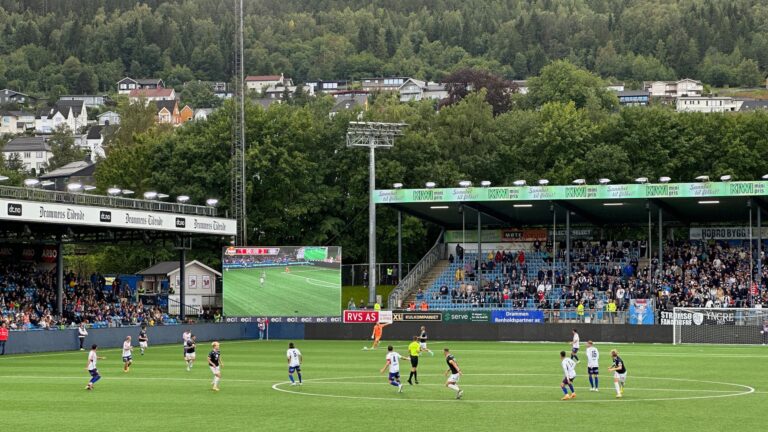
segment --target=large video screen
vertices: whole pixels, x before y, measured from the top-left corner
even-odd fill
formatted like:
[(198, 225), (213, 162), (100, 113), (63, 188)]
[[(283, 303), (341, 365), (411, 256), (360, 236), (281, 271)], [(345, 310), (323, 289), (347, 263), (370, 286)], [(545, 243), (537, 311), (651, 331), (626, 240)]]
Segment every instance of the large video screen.
[(223, 311), (226, 316), (237, 317), (280, 316), (302, 316), (309, 317), (338, 316), (341, 312), (341, 248), (336, 246), (301, 246), (284, 247), (246, 246), (248, 247), (228, 247), (224, 249), (222, 261), (223, 265)]

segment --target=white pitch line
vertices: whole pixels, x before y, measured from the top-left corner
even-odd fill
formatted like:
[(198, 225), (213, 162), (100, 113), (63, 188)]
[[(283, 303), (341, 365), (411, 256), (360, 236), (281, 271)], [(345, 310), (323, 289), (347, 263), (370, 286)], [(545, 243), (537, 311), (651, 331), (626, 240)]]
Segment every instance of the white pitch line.
[[(734, 390), (682, 389), (656, 388), (644, 388), (630, 387), (629, 390), (634, 391), (676, 392), (694, 392), (717, 393), (734, 393)], [(508, 385), (486, 384), (462, 384), (461, 388), (468, 387), (512, 388), (531, 389), (547, 389), (551, 390), (558, 386), (526, 385)], [(311, 385), (323, 384), (342, 385), (369, 385), (382, 386), (387, 385), (387, 382), (361, 382), (339, 381), (316, 381), (312, 380)], [(434, 384), (429, 383), (425, 384), (417, 384), (414, 388), (427, 386), (434, 387), (444, 387), (444, 384)], [(310, 381), (305, 379), (305, 382)]]
[[(210, 382), (211, 378), (179, 378), (157, 377), (143, 377), (109, 376), (105, 377), (103, 376), (104, 379), (110, 381), (114, 380), (123, 381), (143, 380), (150, 381), (179, 381), (183, 382), (190, 381), (205, 381)], [(6, 376), (0, 376), (0, 378), (7, 379), (47, 379), (70, 380), (80, 380), (87, 379), (87, 375), (83, 376), (30, 376), (8, 375)], [(249, 383), (274, 383), (274, 380), (260, 380), (238, 379), (225, 379), (226, 382)]]

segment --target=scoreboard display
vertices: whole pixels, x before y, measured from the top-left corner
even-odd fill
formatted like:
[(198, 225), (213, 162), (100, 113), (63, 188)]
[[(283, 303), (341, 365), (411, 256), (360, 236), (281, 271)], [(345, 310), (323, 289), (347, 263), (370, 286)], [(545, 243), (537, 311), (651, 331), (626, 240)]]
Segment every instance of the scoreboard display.
[(266, 247), (262, 248), (256, 247), (230, 247), (225, 250), (225, 255), (230, 256), (240, 256), (244, 255), (263, 256), (275, 256), (280, 254), (280, 248), (272, 247)]

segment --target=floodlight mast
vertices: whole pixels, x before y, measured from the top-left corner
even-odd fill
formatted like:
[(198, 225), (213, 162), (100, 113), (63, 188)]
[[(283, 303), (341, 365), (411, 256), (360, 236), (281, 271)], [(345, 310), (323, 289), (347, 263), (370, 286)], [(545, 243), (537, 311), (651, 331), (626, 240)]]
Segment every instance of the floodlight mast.
[[(396, 137), (403, 135), (403, 130), (408, 124), (400, 123), (356, 122), (350, 122), (348, 128), (346, 139), (348, 147), (367, 147), (369, 151), (369, 266), (368, 271), (369, 293), (369, 303), (374, 304), (376, 300), (376, 214), (374, 201), (375, 181), (375, 148), (391, 148), (394, 144)], [(398, 274), (398, 278), (402, 279), (402, 275)], [(390, 309), (395, 305), (389, 305)]]

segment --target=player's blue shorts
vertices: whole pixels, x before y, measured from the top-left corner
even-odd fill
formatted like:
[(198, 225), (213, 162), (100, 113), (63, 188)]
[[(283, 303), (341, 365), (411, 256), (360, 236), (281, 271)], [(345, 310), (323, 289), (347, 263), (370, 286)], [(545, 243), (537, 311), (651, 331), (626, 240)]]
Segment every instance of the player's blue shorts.
[(594, 375), (598, 375), (599, 373), (598, 368), (596, 367), (592, 368), (588, 367), (588, 374)]
[(563, 383), (565, 385), (571, 384), (575, 381), (575, 377), (571, 379), (569, 383), (569, 380), (567, 378), (563, 378), (562, 384)]
[(124, 362), (128, 362), (132, 361), (132, 356), (124, 356), (122, 357), (123, 361)]
[(89, 370), (89, 372), (92, 377), (96, 377), (99, 376), (98, 370), (96, 369), (92, 369), (94, 370)]
[(293, 367), (289, 367), (288, 369), (289, 373), (300, 372), (301, 372), (300, 366), (295, 366)]
[(399, 372), (390, 372), (389, 375), (389, 380), (391, 381), (400, 379), (400, 375)]
[(578, 353), (579, 349), (580, 348), (572, 348), (572, 353), (574, 354)]

